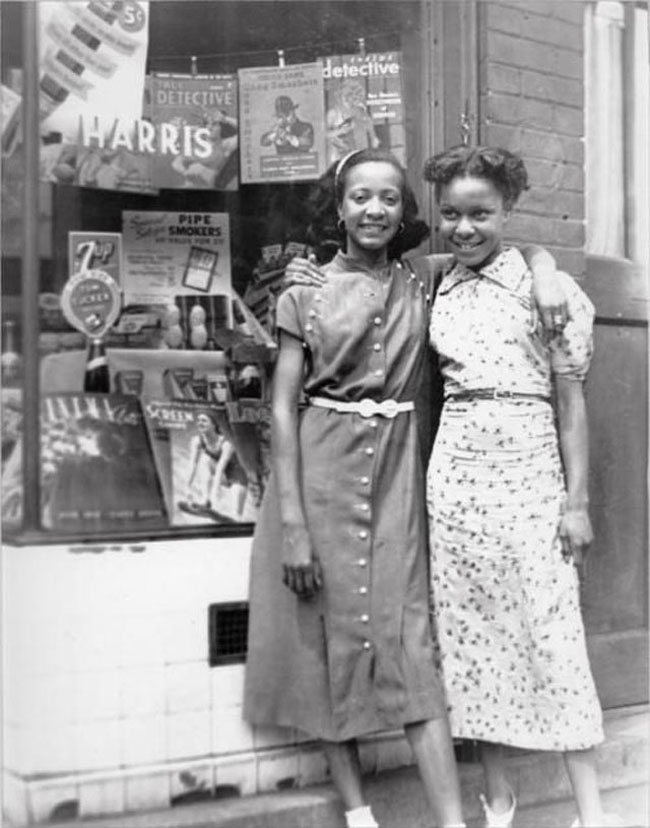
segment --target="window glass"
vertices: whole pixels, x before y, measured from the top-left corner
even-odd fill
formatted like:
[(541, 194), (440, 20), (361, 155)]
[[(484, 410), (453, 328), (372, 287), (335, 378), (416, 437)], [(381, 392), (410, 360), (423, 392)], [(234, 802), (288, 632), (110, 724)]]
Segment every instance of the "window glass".
[[(306, 199), (316, 172), (299, 173), (320, 134), (324, 142), (318, 172), (355, 146), (386, 146), (418, 173), (421, 124), (405, 113), (418, 111), (420, 2), (378, 3), (365, 0), (266, 2), (231, 0), (210, 3), (185, 1), (150, 2), (143, 122), (177, 125), (184, 149), (173, 153), (151, 191), (127, 185), (144, 181), (142, 159), (125, 150), (69, 147), (55, 129), (41, 136), (41, 172), (51, 183), (41, 184), (39, 253), (41, 440), (28, 450), (40, 451), (40, 512), (42, 528), (53, 533), (89, 536), (166, 532), (251, 531), (269, 471), (269, 386), (275, 352), (274, 307), (286, 260), (306, 249)], [(5, 351), (16, 350), (20, 341), (21, 153), (16, 134), (2, 136), (7, 158), (3, 171), (3, 213), (3, 246)], [(95, 66), (101, 66), (101, 32), (116, 30), (114, 3), (75, 3), (75, 36), (84, 38), (75, 60), (64, 50), (47, 57), (46, 71), (60, 61), (41, 83), (52, 111), (66, 99), (55, 77), (84, 86), (89, 74), (78, 61), (96, 48)], [(159, 232), (186, 238), (181, 262), (169, 251), (176, 291), (162, 301), (155, 301), (124, 278), (153, 259), (147, 239)], [(21, 95), (21, 3), (3, 3), (3, 84)], [(3, 446), (3, 471), (12, 484), (3, 504), (5, 528), (21, 526), (21, 439), (18, 425)], [(278, 89), (273, 76), (262, 92), (262, 72), (314, 64), (321, 58), (324, 69), (319, 99), (301, 94), (297, 74)], [(121, 313), (98, 346), (86, 325), (108, 313), (96, 296), (110, 303), (108, 275), (121, 266)], [(251, 176), (238, 163), (248, 141), (268, 174)], [(197, 143), (207, 130), (212, 148), (207, 157), (196, 158)], [(50, 24), (50, 34), (65, 28), (64, 16)], [(20, 421), (20, 382), (16, 381), (16, 422)], [(197, 103), (192, 114), (180, 111), (183, 100)], [(89, 30), (81, 16), (90, 12), (98, 16)], [(260, 128), (263, 119), (267, 125), (254, 142), (247, 130)], [(227, 275), (228, 289), (216, 292), (213, 285)], [(209, 243), (216, 236), (228, 239), (222, 248)], [(239, 99), (229, 99), (229, 83), (234, 84)], [(79, 326), (70, 325), (71, 307), (77, 314)], [(247, 90), (240, 69), (251, 74)]]
[(625, 255), (624, 210), (624, 196), (623, 67), (622, 56), (624, 16), (622, 2), (599, 2), (587, 7), (585, 32), (586, 94), (586, 246), (589, 253), (621, 257)]
[(598, 2), (586, 6), (585, 27), (586, 153), (586, 248), (588, 253), (617, 258), (626, 258), (645, 264), (648, 260), (648, 90), (650, 83), (648, 68), (648, 12), (646, 3)]

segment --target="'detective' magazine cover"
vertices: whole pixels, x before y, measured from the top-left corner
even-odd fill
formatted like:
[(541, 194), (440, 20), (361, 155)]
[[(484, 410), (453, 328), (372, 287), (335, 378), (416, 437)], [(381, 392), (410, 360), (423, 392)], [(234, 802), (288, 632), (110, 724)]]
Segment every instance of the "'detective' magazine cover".
[(338, 160), (353, 150), (368, 148), (381, 148), (391, 152), (406, 166), (406, 146), (402, 81), (402, 57), (400, 52), (381, 52), (383, 53), (337, 55), (323, 58), (323, 73), (325, 86), (327, 158), (328, 165)]
[(164, 142), (160, 140), (154, 160), (154, 183), (159, 188), (207, 190), (237, 190), (239, 180), (239, 138), (237, 77), (233, 75), (203, 75), (156, 73), (151, 75), (151, 120), (159, 131), (164, 128), (168, 137)]

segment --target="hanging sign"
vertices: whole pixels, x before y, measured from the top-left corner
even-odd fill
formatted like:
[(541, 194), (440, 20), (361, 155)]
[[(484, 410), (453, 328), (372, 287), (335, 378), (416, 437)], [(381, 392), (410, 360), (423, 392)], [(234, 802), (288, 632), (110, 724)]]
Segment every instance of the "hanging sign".
[(238, 186), (239, 167), (238, 146), (239, 142), (237, 80), (236, 75), (201, 75), (154, 73), (151, 77), (151, 122), (159, 133), (154, 160), (154, 184), (159, 188), (213, 190), (235, 190)]
[(126, 304), (172, 304), (175, 297), (204, 294), (231, 296), (231, 271), (229, 215), (225, 213), (143, 211), (122, 211), (122, 234), (124, 245), (124, 288)]
[(282, 66), (239, 69), (241, 144), (240, 162), (242, 183), (316, 180), (326, 169), (323, 84), (323, 66), (319, 62)]
[(71, 277), (64, 286), (61, 297), (61, 306), (64, 315), (69, 324), (93, 340), (103, 338), (118, 318), (121, 307), (121, 296), (118, 286), (111, 276), (102, 270), (92, 269), (79, 272)]
[(402, 83), (402, 56), (400, 52), (377, 53), (331, 56), (323, 58), (323, 74), (325, 87), (327, 152), (328, 164), (334, 163), (353, 150), (368, 148), (381, 148), (394, 154), (402, 164), (406, 166), (406, 139)]
[(69, 267), (71, 276), (83, 271), (99, 268), (110, 276), (119, 286), (122, 282), (122, 239), (120, 233), (87, 231), (70, 231), (68, 235)]
[(147, 56), (149, 3), (143, 0), (72, 2), (46, 0), (37, 4), (39, 23), (39, 97), (41, 145), (40, 160), (40, 176), (42, 180), (99, 188), (153, 193), (150, 169), (151, 159), (138, 142), (137, 124), (142, 117), (145, 92), (145, 65)]

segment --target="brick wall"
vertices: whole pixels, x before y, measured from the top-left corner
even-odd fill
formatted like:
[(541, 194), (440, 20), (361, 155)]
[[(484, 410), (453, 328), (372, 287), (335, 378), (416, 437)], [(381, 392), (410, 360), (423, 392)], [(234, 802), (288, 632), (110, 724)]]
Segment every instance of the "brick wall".
[(479, 2), (479, 142), (500, 145), (522, 154), (528, 168), (531, 189), (523, 195), (508, 225), (510, 239), (517, 242), (530, 241), (542, 244), (554, 253), (560, 267), (576, 276), (584, 274), (584, 155), (583, 22), (584, 4), (578, 0), (533, 0), (529, 2), (501, 1)]

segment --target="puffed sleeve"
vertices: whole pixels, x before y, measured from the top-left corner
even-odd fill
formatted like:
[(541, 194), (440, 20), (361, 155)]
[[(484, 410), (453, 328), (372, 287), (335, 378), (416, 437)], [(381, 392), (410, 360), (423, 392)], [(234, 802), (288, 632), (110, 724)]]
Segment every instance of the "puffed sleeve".
[(305, 338), (303, 328), (300, 310), (299, 293), (295, 286), (289, 288), (283, 293), (279, 297), (276, 308), (276, 327), (286, 331), (297, 338), (304, 341)]
[(553, 373), (567, 379), (584, 380), (589, 369), (593, 351), (593, 327), (595, 312), (593, 304), (573, 279), (566, 273), (558, 272), (561, 284), (567, 298), (569, 313), (569, 319), (562, 334), (550, 341), (551, 364)]

